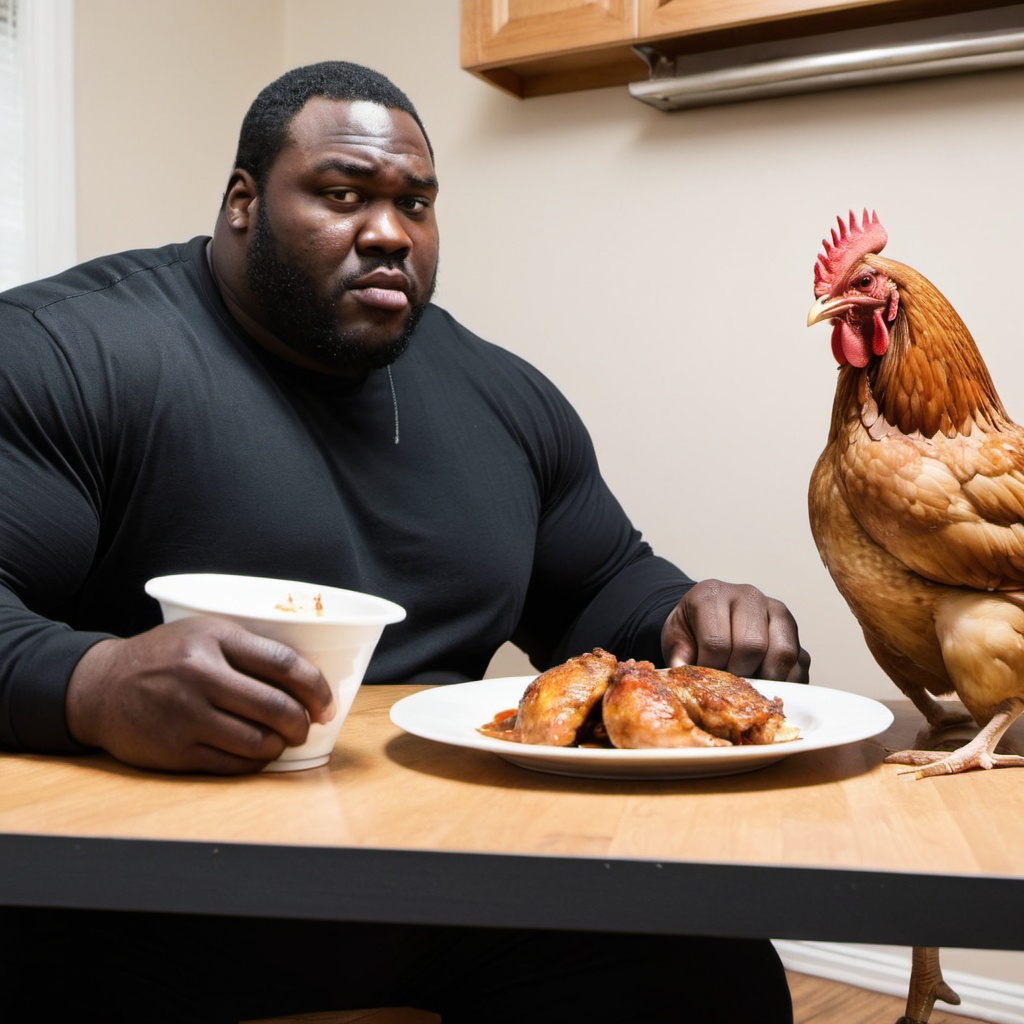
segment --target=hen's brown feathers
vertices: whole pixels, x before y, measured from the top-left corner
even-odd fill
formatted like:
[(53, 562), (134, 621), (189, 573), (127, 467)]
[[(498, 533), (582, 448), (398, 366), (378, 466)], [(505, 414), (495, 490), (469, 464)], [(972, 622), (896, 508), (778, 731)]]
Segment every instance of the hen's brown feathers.
[(869, 369), (868, 378), (874, 400), (885, 419), (904, 435), (919, 434), (924, 437), (969, 435), (976, 429), (999, 429), (1008, 419), (986, 366), (967, 327), (942, 293), (916, 270), (895, 261), (871, 253), (863, 262), (898, 284), (901, 310), (892, 328), (890, 351)]
[(864, 369), (847, 366), (840, 371), (829, 443), (820, 472), (834, 472), (837, 487), (854, 517), (870, 538), (915, 572), (932, 581), (981, 589), (1014, 590), (1024, 585), (1024, 430), (1009, 420), (969, 331), (944, 297), (924, 277), (902, 264), (873, 255), (864, 261), (891, 278), (899, 286), (900, 306), (887, 354)]

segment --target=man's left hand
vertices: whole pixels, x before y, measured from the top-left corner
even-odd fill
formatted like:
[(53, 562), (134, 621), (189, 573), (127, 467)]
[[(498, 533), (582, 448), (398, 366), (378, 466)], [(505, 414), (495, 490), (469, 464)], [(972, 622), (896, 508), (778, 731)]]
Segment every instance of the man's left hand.
[(809, 678), (810, 655), (800, 645), (796, 621), (784, 604), (767, 596), (753, 586), (709, 579), (696, 583), (670, 613), (662, 630), (662, 650), (667, 665), (691, 664), (726, 670), (738, 676), (806, 683)]

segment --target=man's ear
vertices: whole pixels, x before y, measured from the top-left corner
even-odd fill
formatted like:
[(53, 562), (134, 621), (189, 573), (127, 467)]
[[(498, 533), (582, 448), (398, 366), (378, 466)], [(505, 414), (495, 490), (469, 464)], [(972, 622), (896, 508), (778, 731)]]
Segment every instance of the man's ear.
[(245, 232), (252, 224), (258, 199), (257, 186), (250, 173), (240, 168), (236, 168), (231, 175), (225, 195), (224, 213), (227, 224), (233, 230)]

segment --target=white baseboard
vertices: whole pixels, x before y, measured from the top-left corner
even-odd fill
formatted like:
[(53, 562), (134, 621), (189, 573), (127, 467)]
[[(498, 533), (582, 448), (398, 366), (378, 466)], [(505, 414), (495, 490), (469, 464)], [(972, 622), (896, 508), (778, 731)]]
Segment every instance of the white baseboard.
[[(849, 944), (777, 940), (775, 945), (786, 968), (795, 972), (829, 979), (869, 990), (906, 998), (910, 971), (909, 955), (905, 958), (886, 952)], [(1024, 1024), (1024, 985), (994, 980), (967, 973), (943, 969), (944, 978), (962, 1000), (960, 1005), (936, 1004), (943, 1012), (974, 1017), (992, 1024)]]

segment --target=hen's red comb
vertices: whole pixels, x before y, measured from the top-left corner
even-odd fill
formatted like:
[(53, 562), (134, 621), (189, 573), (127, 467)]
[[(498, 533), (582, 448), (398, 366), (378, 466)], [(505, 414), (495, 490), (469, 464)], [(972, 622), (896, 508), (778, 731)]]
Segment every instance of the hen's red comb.
[(838, 228), (831, 231), (832, 241), (823, 238), (824, 252), (817, 257), (814, 272), (814, 291), (816, 296), (827, 294), (848, 274), (855, 264), (867, 254), (881, 252), (887, 241), (887, 234), (874, 211), (870, 213), (865, 208), (859, 225), (855, 214), (851, 211), (847, 223), (841, 217), (837, 218)]

